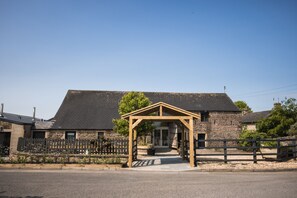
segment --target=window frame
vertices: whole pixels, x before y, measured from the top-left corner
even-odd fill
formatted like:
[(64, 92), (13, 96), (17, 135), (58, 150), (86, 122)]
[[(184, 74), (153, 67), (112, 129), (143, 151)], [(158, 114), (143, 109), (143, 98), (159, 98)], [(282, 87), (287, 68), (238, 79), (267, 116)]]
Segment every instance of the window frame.
[[(105, 137), (105, 132), (103, 131), (98, 131), (97, 134), (97, 139), (100, 139)], [(103, 134), (101, 135), (98, 134)]]
[[(32, 133), (32, 138), (35, 139), (45, 139), (46, 133), (44, 130), (34, 130)], [(43, 138), (39, 138), (35, 137), (35, 133), (36, 135), (37, 133), (41, 134), (42, 132), (44, 135), (44, 137)]]
[[(76, 140), (76, 131), (65, 131), (65, 139), (68, 140)], [(69, 138), (69, 135), (67, 134), (72, 133), (74, 134), (74, 138)]]
[(208, 122), (209, 120), (209, 116), (210, 118), (209, 113), (208, 111), (202, 111), (204, 112), (200, 112), (201, 116), (201, 122)]

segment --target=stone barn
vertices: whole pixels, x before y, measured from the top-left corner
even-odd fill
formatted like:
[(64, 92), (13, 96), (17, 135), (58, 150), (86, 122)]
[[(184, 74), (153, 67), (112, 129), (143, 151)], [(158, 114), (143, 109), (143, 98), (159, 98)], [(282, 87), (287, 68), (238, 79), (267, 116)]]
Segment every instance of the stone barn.
[[(113, 132), (113, 126), (112, 119), (121, 117), (118, 113), (118, 105), (123, 95), (128, 92), (118, 91), (95, 91), (69, 90), (66, 95), (58, 111), (52, 120), (53, 124), (50, 129), (46, 130), (45, 137), (57, 139), (96, 139), (105, 136), (105, 137), (116, 136), (117, 134)], [(158, 92), (142, 92), (154, 103), (163, 102), (200, 115), (200, 119), (195, 121), (194, 126), (194, 135), (196, 139), (238, 138), (241, 131), (241, 112), (234, 104), (227, 94), (223, 93), (180, 93)], [(154, 122), (155, 128), (148, 137), (142, 139), (143, 143), (152, 143), (156, 147), (161, 147), (178, 148), (181, 135), (181, 130), (175, 122)], [(203, 147), (208, 145), (199, 145)]]

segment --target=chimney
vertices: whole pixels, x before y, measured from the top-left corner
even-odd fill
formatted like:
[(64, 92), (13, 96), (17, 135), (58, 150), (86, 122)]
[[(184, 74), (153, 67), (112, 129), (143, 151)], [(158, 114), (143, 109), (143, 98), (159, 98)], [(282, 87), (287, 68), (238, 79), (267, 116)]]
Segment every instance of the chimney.
[(1, 105), (0, 117), (4, 117), (3, 113), (4, 109), (4, 104), (2, 102)]
[(35, 117), (36, 111), (36, 107), (33, 107), (33, 117), (32, 121), (35, 122)]

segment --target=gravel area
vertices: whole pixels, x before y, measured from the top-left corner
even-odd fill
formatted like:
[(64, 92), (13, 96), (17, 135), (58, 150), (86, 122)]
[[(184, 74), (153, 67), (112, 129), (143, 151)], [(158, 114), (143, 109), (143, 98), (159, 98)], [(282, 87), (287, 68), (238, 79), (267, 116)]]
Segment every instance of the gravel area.
[(283, 162), (259, 162), (255, 164), (252, 162), (234, 162), (225, 164), (223, 163), (213, 163), (215, 162), (210, 163), (202, 162), (204, 163), (199, 163), (198, 166), (202, 171), (218, 170), (241, 171), (267, 171), (271, 171), (276, 170), (274, 171), (280, 170), (278, 171), (285, 170), (296, 170), (297, 172), (297, 161), (293, 160), (289, 160), (291, 161)]

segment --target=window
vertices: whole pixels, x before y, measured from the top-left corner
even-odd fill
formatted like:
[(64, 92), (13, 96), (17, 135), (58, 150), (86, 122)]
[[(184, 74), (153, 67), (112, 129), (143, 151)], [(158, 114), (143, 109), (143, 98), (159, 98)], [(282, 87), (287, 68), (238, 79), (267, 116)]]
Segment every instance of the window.
[(204, 148), (205, 148), (205, 139), (206, 135), (204, 134), (198, 134), (198, 142), (199, 140), (198, 145), (198, 149), (201, 148), (199, 149)]
[(104, 132), (98, 132), (98, 139), (104, 138)]
[(201, 122), (208, 122), (209, 116), (209, 112), (201, 112)]
[(76, 132), (74, 131), (66, 131), (65, 134), (65, 139), (71, 140), (75, 140), (76, 138)]
[(44, 139), (45, 137), (45, 131), (33, 131), (33, 138), (36, 139)]

